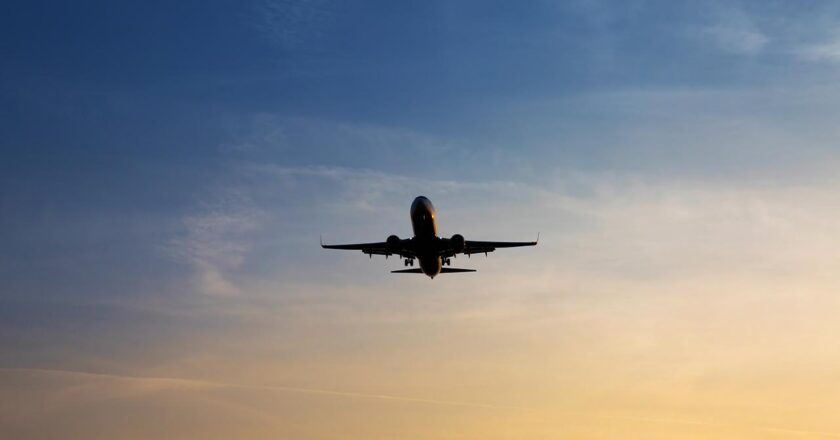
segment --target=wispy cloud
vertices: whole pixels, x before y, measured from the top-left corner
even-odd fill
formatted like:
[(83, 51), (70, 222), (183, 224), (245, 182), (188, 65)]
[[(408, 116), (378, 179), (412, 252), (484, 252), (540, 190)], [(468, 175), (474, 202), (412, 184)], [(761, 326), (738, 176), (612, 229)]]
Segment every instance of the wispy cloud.
[(312, 49), (312, 45), (324, 36), (335, 19), (335, 13), (336, 5), (334, 0), (261, 0), (258, 4), (256, 25), (266, 38), (287, 50)]
[(738, 54), (753, 55), (760, 53), (770, 40), (767, 36), (758, 30), (749, 26), (738, 26), (734, 24), (721, 24), (704, 28), (704, 33), (710, 37), (722, 51)]
[(425, 163), (445, 157), (453, 161), (466, 160), (479, 147), (449, 136), (444, 137), (408, 128), (366, 123), (355, 123), (288, 116), (266, 113), (259, 113), (232, 120), (230, 124), (234, 139), (224, 145), (224, 149), (244, 157), (264, 156), (275, 162), (283, 161), (287, 163), (293, 160), (295, 164), (343, 165), (356, 168), (385, 169), (397, 167), (402, 171), (410, 168), (405, 165), (407, 155), (411, 155), (414, 160)]
[(795, 48), (794, 53), (801, 59), (814, 62), (840, 63), (840, 37), (834, 37), (819, 43), (802, 45)]
[[(242, 414), (269, 426), (285, 422), (285, 417), (264, 404), (269, 394), (269, 401), (276, 405), (278, 400), (274, 395), (305, 395), (316, 398), (343, 399), (349, 402), (368, 401), (388, 405), (380, 408), (410, 405), (414, 411), (425, 411), (423, 407), (445, 410), (478, 410), (480, 416), (502, 417), (507, 420), (516, 420), (545, 428), (560, 419), (566, 424), (591, 435), (594, 428), (606, 425), (644, 431), (650, 427), (711, 430), (752, 435), (773, 434), (795, 435), (804, 438), (840, 438), (840, 433), (796, 428), (773, 424), (743, 423), (699, 418), (649, 415), (644, 411), (572, 410), (560, 408), (536, 408), (390, 395), (268, 385), (250, 385), (178, 378), (132, 376), (65, 370), (14, 368), (0, 368), (0, 389), (6, 390), (5, 379), (11, 377), (23, 383), (39, 380), (48, 383), (53, 388), (39, 405), (40, 418), (32, 419), (24, 412), (5, 412), (0, 417), (6, 424), (0, 433), (12, 427), (32, 433), (38, 430), (33, 427), (44, 420), (53, 420), (63, 413), (70, 413), (83, 420), (96, 419), (91, 413), (103, 403), (126, 410), (139, 404), (170, 405), (173, 399), (182, 399), (183, 403), (173, 408), (167, 414), (167, 429), (195, 433), (203, 430), (184, 422), (192, 419), (183, 407), (197, 407), (193, 400), (200, 396), (202, 404), (222, 407), (216, 422), (241, 421)], [(16, 403), (30, 411), (34, 411), (36, 394)], [(121, 425), (97, 424), (97, 432), (121, 429)], [(135, 418), (143, 416), (134, 411), (130, 411)], [(358, 433), (349, 433), (354, 439)]]
[(259, 209), (249, 204), (247, 195), (234, 188), (224, 188), (217, 194), (211, 195), (211, 200), (195, 208), (195, 212), (183, 218), (185, 232), (171, 240), (167, 247), (172, 256), (193, 265), (195, 272), (194, 281), (198, 291), (212, 295), (230, 295), (239, 293), (238, 287), (226, 278), (225, 272), (241, 267), (249, 250), (248, 241), (242, 238), (259, 227), (262, 215)]
[(758, 27), (754, 18), (738, 7), (731, 5), (721, 6), (712, 9), (714, 13), (712, 23), (701, 29), (700, 36), (711, 43), (719, 50), (727, 53), (743, 55), (756, 55), (762, 52), (772, 39)]
[[(13, 87), (7, 94), (22, 111), (4, 120), (13, 151), (0, 200), (7, 237), (0, 318), (0, 364), (57, 369), (0, 369), (0, 438), (480, 438), (607, 438), (626, 433), (649, 439), (826, 437), (840, 431), (838, 412), (840, 222), (837, 138), (840, 101), (832, 70), (837, 59), (836, 2), (653, 2), (649, 1), (435, 2), (403, 7), (330, 0), (257, 0), (246, 13), (268, 43), (261, 44), (240, 28), (231, 4), (201, 3), (191, 27), (168, 19), (155, 39), (71, 31), (99, 26), (84, 9), (69, 8), (65, 27), (32, 39), (11, 39), (14, 53), (29, 54), (18, 79), (31, 76), (49, 87), (34, 100)], [(469, 239), (527, 240), (542, 232), (540, 246), (452, 261), (480, 272), (472, 276), (394, 277), (387, 272), (402, 262), (319, 248), (318, 235), (332, 242), (371, 241), (410, 235), (409, 204), (420, 193), (435, 201), (441, 236), (461, 233)], [(117, 21), (144, 26), (161, 22), (158, 8), (130, 8)], [(43, 41), (65, 36), (75, 56), (57, 61)], [(128, 59), (99, 44), (106, 39), (139, 45)], [(144, 104), (115, 98), (120, 87), (155, 94)], [(144, 250), (149, 242), (164, 246), (167, 262)], [(284, 62), (265, 63), (272, 43)], [(11, 32), (44, 26), (22, 20)], [(203, 40), (221, 51), (190, 50)], [(192, 77), (200, 81), (187, 89), (174, 86)], [(17, 18), (43, 17), (36, 7)], [(149, 169), (134, 174), (135, 158)]]
[[(836, 31), (839, 15), (835, 4), (828, 2), (817, 2), (809, 8), (801, 9), (784, 6), (754, 7), (748, 8), (733, 5), (719, 6), (712, 23), (703, 28), (700, 34), (722, 51), (728, 53), (744, 55), (769, 55), (790, 64), (799, 61), (834, 63), (840, 62), (840, 40)], [(782, 20), (776, 15), (782, 13), (789, 15)], [(798, 74), (809, 71), (803, 68)]]
[[(213, 292), (228, 292), (240, 289), (213, 277), (228, 271), (235, 274), (261, 239), (273, 231), (287, 231), (275, 244), (291, 251), (310, 242), (314, 245), (319, 234), (327, 231), (329, 240), (370, 240), (407, 230), (406, 211), (411, 198), (422, 193), (433, 198), (441, 211), (441, 234), (463, 233), (478, 238), (528, 239), (539, 231), (555, 239), (545, 241), (541, 247), (560, 251), (567, 270), (591, 270), (607, 272), (611, 276), (660, 277), (695, 272), (761, 271), (782, 274), (793, 271), (814, 270), (820, 258), (831, 258), (831, 253), (817, 234), (804, 236), (796, 232), (800, 227), (820, 234), (833, 234), (831, 224), (820, 220), (835, 216), (829, 205), (822, 204), (834, 185), (830, 180), (806, 181), (803, 188), (767, 187), (762, 181), (720, 184), (668, 177), (646, 178), (631, 174), (557, 174), (543, 178), (540, 184), (498, 180), (475, 181), (430, 179), (365, 169), (330, 167), (291, 167), (263, 164), (244, 164), (238, 171), (250, 177), (232, 190), (250, 201), (248, 205), (227, 204), (226, 211), (211, 211), (204, 216), (186, 219), (191, 226), (187, 236), (172, 241), (186, 253), (204, 278), (204, 287)], [(501, 205), (506, 211), (528, 213), (524, 216), (492, 217)], [(580, 247), (576, 255), (565, 254), (561, 247), (573, 241)], [(309, 255), (318, 249), (297, 249), (299, 257)], [(307, 225), (296, 222), (296, 218), (309, 218)], [(272, 259), (271, 254), (262, 253), (262, 259)]]
[(57, 406), (65, 406), (69, 404), (79, 404), (81, 400), (93, 399), (104, 400), (141, 396), (172, 389), (193, 390), (226, 388), (293, 393), (339, 397), (372, 399), (408, 403), (426, 404), (446, 406), (525, 410), (529, 408), (488, 404), (477, 402), (466, 402), (380, 394), (274, 385), (253, 385), (181, 378), (136, 376), (68, 370), (32, 368), (0, 368), (0, 374), (40, 375), (87, 380), (83, 387), (75, 384), (55, 392), (52, 399)]

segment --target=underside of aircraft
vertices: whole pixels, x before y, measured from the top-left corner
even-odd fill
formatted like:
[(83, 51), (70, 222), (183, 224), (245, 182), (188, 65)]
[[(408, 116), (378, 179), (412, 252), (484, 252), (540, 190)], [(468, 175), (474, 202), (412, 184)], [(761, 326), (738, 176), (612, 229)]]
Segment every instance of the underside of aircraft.
[(408, 273), (425, 274), (431, 278), (441, 273), (454, 273), (475, 272), (475, 269), (450, 268), (451, 257), (461, 254), (469, 255), (493, 252), (499, 248), (519, 247), (536, 245), (538, 241), (526, 242), (476, 241), (466, 240), (460, 233), (448, 238), (437, 237), (436, 212), (430, 200), (423, 196), (418, 196), (412, 204), (410, 213), (414, 237), (403, 239), (391, 234), (384, 242), (330, 245), (320, 244), (324, 249), (359, 250), (370, 256), (377, 255), (391, 256), (396, 255), (403, 259), (405, 266), (413, 266), (416, 258), (420, 267), (392, 271), (392, 273)]

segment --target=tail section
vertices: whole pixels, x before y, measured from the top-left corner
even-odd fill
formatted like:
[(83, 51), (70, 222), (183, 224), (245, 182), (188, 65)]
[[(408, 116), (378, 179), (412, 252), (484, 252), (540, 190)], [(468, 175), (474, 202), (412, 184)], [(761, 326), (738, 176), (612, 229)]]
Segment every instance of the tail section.
[(414, 268), (416, 269), (412, 269), (396, 270), (390, 272), (392, 273), (412, 273), (421, 274), (423, 273), (421, 269), (419, 268)]

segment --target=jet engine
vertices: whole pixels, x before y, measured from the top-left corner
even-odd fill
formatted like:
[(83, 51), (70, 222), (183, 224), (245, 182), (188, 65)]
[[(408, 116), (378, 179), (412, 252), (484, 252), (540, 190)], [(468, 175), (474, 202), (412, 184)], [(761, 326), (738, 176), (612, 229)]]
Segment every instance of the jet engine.
[(451, 237), (450, 242), (454, 252), (459, 253), (463, 252), (465, 247), (465, 240), (463, 236), (459, 234), (456, 234)]
[(393, 253), (398, 253), (401, 249), (401, 239), (396, 235), (391, 235), (387, 238), (386, 242), (388, 250)]

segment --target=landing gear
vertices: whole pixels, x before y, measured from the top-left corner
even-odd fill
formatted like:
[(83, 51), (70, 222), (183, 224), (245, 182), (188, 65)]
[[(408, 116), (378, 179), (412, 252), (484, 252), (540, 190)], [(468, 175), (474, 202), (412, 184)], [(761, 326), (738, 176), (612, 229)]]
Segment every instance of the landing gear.
[(404, 260), (404, 265), (407, 266), (413, 266), (414, 264), (414, 260), (412, 259), (408, 259), (408, 258)]
[(447, 266), (451, 265), (451, 259), (449, 258), (444, 258), (442, 262), (442, 264)]

